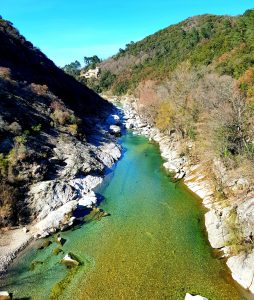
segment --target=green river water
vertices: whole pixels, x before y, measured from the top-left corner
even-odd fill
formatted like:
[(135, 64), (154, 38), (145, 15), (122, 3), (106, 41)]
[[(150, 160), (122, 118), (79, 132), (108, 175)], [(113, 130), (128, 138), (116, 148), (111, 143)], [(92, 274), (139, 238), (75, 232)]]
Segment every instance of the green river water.
[[(54, 242), (42, 251), (35, 248), (40, 241), (35, 243), (22, 252), (9, 270), (8, 277), (0, 281), (1, 289), (13, 292), (15, 299), (128, 299), (163, 299), (182, 300), (187, 292), (203, 295), (210, 300), (226, 300), (247, 299), (249, 295), (244, 293), (230, 277), (224, 261), (217, 259), (208, 243), (204, 227), (204, 210), (201, 205), (201, 200), (188, 190), (183, 184), (173, 183), (161, 167), (163, 162), (158, 149), (155, 145), (149, 143), (145, 138), (128, 133), (122, 137), (122, 144), (125, 150), (122, 158), (117, 164), (113, 172), (106, 177), (104, 186), (100, 188), (99, 193), (103, 195), (104, 200), (99, 207), (112, 215), (103, 218), (99, 221), (92, 221), (74, 230), (66, 231), (61, 234), (67, 241), (62, 247), (63, 252), (53, 256), (52, 251), (58, 246)], [(80, 267), (69, 269), (59, 263), (64, 254), (69, 251), (73, 253), (84, 263)], [(37, 261), (35, 267), (31, 269), (32, 261)]]

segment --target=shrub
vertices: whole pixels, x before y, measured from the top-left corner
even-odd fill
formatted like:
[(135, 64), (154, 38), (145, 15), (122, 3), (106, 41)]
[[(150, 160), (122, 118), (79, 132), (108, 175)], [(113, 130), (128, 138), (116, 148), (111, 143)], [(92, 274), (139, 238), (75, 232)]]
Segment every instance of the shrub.
[(64, 111), (60, 109), (56, 109), (53, 113), (52, 115), (51, 113), (51, 118), (57, 123), (61, 125), (65, 125), (68, 121), (70, 117), (70, 115), (68, 111)]
[(12, 133), (16, 135), (20, 133), (21, 133), (22, 128), (21, 128), (20, 124), (16, 122), (12, 122), (8, 127), (8, 130), (12, 132)]
[(155, 118), (155, 123), (156, 127), (162, 131), (165, 131), (170, 125), (172, 121), (173, 113), (172, 105), (167, 101), (161, 103), (158, 109), (156, 119)]
[(38, 95), (43, 96), (47, 95), (47, 94), (49, 91), (47, 85), (43, 85), (32, 83), (30, 86), (31, 91), (37, 94)]
[(129, 86), (129, 81), (127, 80), (123, 81), (122, 81), (115, 84), (113, 89), (113, 93), (116, 95), (123, 95), (127, 93)]
[(10, 80), (11, 78), (11, 70), (8, 68), (4, 67), (0, 67), (0, 77), (6, 80)]
[(36, 133), (40, 132), (42, 127), (42, 124), (37, 124), (39, 125), (35, 125), (31, 127), (32, 131)]
[(78, 132), (78, 125), (76, 124), (70, 124), (68, 127), (68, 131), (74, 136), (76, 136)]

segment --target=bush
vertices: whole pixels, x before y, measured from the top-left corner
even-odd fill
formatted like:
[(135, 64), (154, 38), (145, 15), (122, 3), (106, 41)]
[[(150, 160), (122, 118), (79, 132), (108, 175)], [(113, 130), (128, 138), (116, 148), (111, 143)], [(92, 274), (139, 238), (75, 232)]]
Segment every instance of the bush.
[(114, 94), (119, 96), (122, 95), (126, 94), (129, 88), (129, 82), (130, 81), (127, 80), (119, 82), (114, 85), (113, 92)]
[(164, 131), (168, 129), (172, 121), (172, 118), (174, 113), (172, 107), (172, 105), (167, 101), (162, 103), (161, 103), (158, 109), (157, 114), (155, 121), (155, 123), (156, 127), (162, 131)]
[(78, 132), (78, 125), (76, 124), (72, 124), (68, 126), (68, 131), (74, 136), (76, 136)]

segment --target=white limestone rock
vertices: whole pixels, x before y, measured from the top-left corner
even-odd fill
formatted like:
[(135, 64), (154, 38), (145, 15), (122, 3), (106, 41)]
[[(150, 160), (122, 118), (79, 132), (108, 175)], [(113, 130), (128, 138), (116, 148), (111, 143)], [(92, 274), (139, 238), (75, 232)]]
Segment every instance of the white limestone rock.
[(249, 253), (242, 253), (236, 256), (231, 257), (227, 260), (227, 264), (230, 269), (232, 273), (232, 277), (241, 285), (245, 288), (250, 290), (253, 294), (254, 292), (254, 281), (253, 283), (254, 275), (254, 250), (252, 250), (252, 252), (248, 254)]
[(109, 168), (110, 168), (113, 166), (114, 162), (118, 160), (121, 156), (121, 150), (120, 146), (119, 146), (114, 143), (110, 143), (108, 144), (106, 143), (99, 147), (100, 151), (100, 153), (98, 153), (99, 160), (100, 159), (103, 163), (103, 164)]
[(185, 300), (208, 300), (208, 299), (199, 295), (193, 296), (191, 294), (187, 293), (185, 297)]
[(223, 247), (226, 246), (226, 245), (230, 238), (230, 234), (229, 230), (226, 226), (226, 222), (223, 220), (227, 219), (229, 214), (231, 210), (231, 208), (224, 208), (223, 210), (219, 211), (213, 210), (213, 209), (206, 213), (205, 216), (205, 223), (208, 233), (208, 238), (210, 243), (212, 247), (218, 249)]
[(72, 200), (55, 210), (50, 212), (44, 219), (40, 221), (35, 225), (34, 229), (36, 233), (35, 236), (40, 238), (45, 237), (52, 233), (56, 232), (59, 228), (63, 230), (71, 226), (72, 225), (75, 218), (72, 215), (73, 211), (77, 208), (78, 202), (79, 201), (73, 200)]
[(78, 266), (80, 264), (77, 260), (73, 258), (71, 254), (67, 253), (62, 260), (61, 263), (66, 265), (67, 266)]
[(121, 128), (119, 126), (115, 125), (110, 125), (110, 131), (112, 134), (119, 135), (121, 132)]
[(95, 204), (97, 203), (97, 198), (94, 192), (92, 190), (91, 192), (87, 194), (82, 196), (82, 197), (78, 202), (79, 208), (91, 207)]
[(11, 300), (12, 298), (12, 296), (8, 293), (10, 292), (4, 291), (0, 291), (0, 300)]

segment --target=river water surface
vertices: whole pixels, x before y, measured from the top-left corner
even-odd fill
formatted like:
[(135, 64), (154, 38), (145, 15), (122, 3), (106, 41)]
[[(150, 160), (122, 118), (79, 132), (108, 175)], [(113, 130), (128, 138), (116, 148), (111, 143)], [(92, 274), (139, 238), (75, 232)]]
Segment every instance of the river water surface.
[[(151, 144), (143, 137), (126, 134), (122, 139), (122, 144), (125, 150), (122, 158), (117, 164), (113, 172), (106, 177), (106, 182), (99, 192), (105, 199), (99, 206), (112, 215), (103, 218), (99, 221), (92, 221), (79, 228), (62, 233), (67, 242), (62, 246), (63, 252), (53, 256), (52, 251), (58, 246), (54, 242), (48, 247), (42, 250), (36, 250), (36, 243), (22, 253), (11, 267), (8, 277), (0, 282), (3, 289), (13, 292), (15, 299), (116, 299), (159, 299), (182, 300), (187, 292), (203, 295), (210, 300), (226, 300), (246, 299), (243, 292), (231, 278), (229, 274), (224, 261), (215, 257), (208, 243), (203, 223), (204, 211), (201, 205), (201, 200), (179, 183), (173, 183), (161, 167), (163, 163), (159, 151), (155, 145)], [(83, 265), (72, 269), (68, 269), (59, 263), (64, 254), (71, 251), (82, 261)], [(32, 268), (31, 263), (36, 261)]]

